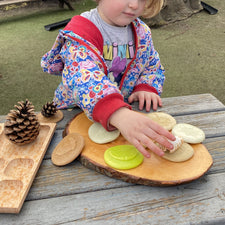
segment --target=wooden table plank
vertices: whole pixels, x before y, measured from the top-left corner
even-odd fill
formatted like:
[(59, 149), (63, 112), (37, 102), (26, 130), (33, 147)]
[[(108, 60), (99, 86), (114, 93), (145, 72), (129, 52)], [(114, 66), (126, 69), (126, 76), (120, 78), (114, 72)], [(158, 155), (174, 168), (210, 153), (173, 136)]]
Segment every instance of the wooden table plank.
[(51, 160), (44, 160), (33, 184), (28, 195), (26, 200), (28, 201), (36, 199), (50, 198), (52, 197), (65, 196), (73, 194), (98, 191), (100, 190), (129, 186), (134, 185), (122, 181), (105, 176), (96, 172), (85, 167), (77, 160), (68, 165), (63, 167), (59, 167), (52, 165)]
[[(211, 112), (216, 111), (225, 111), (225, 106), (217, 99), (212, 95), (210, 94), (199, 94), (201, 95), (196, 95), (182, 96), (167, 98), (162, 98), (163, 103), (163, 107), (158, 110), (159, 111), (163, 111), (175, 116), (176, 115), (181, 115), (195, 113)], [(64, 119), (58, 123), (57, 124), (57, 128), (60, 129), (64, 129), (65, 126), (69, 121), (71, 119), (78, 113), (82, 111), (77, 107), (76, 107), (70, 110), (62, 110), (62, 111), (64, 115)], [(133, 109), (137, 110), (138, 108), (138, 103), (136, 102), (132, 104)], [(2, 115), (0, 117), (0, 121), (2, 124), (5, 120), (6, 116)]]
[[(157, 110), (160, 111), (166, 112), (174, 116), (178, 115), (182, 115), (194, 113), (200, 113), (218, 111), (225, 110), (225, 106), (217, 99), (212, 95), (210, 94), (202, 94), (198, 95), (194, 95), (182, 96), (167, 98), (162, 98), (163, 106)], [(138, 108), (138, 103), (136, 102), (132, 104), (132, 108), (135, 110), (139, 109)]]
[(127, 187), (91, 192), (55, 198), (44, 199), (36, 201), (29, 201), (24, 205), (23, 209), (19, 215), (0, 215), (1, 224), (37, 224), (91, 224), (156, 224), (158, 225), (167, 223), (172, 220), (172, 224), (199, 224), (214, 224), (224, 218), (225, 204), (225, 173), (221, 174), (211, 175), (198, 180), (192, 183), (175, 187), (160, 188), (156, 187), (151, 187), (136, 185)]
[(6, 115), (0, 115), (0, 123), (4, 123), (6, 119)]
[(209, 138), (204, 141), (204, 144), (207, 148), (210, 154), (212, 155), (213, 159), (213, 165), (210, 170), (209, 170), (207, 174), (218, 173), (220, 173), (225, 172), (225, 137), (223, 136), (224, 137), (214, 138)]
[(51, 157), (51, 155), (53, 151), (57, 145), (63, 138), (63, 130), (61, 129), (57, 129), (55, 132), (50, 144), (46, 153), (44, 159), (50, 159)]
[(164, 107), (173, 115), (179, 115), (183, 114), (198, 113), (209, 112), (225, 110), (225, 106), (216, 98), (213, 95), (209, 94), (203, 94), (199, 95), (195, 95), (181, 96), (170, 98), (163, 98)]
[[(35, 199), (46, 198), (50, 196), (64, 195), (73, 194), (78, 192), (89, 191), (94, 191), (103, 189), (108, 188), (112, 188), (129, 185), (124, 182), (112, 179), (99, 174), (80, 165), (80, 163), (76, 162), (64, 167), (56, 167), (52, 165), (50, 160), (45, 160), (36, 178), (29, 195), (27, 199)], [(189, 122), (194, 125), (201, 127), (206, 132), (206, 136), (210, 136), (214, 132), (224, 133), (224, 126), (217, 127), (217, 124), (221, 124), (221, 122), (215, 123), (215, 121), (225, 121), (225, 112), (220, 112), (205, 114), (199, 114), (175, 117), (178, 122)], [(225, 172), (225, 154), (224, 150), (225, 142), (224, 137), (225, 135), (219, 138), (207, 138), (204, 143), (211, 154), (214, 160), (214, 164), (208, 173)], [(62, 130), (57, 130), (47, 152), (45, 159), (50, 159), (52, 152), (56, 146), (62, 139)], [(208, 120), (203, 116), (207, 115)], [(206, 120), (208, 124), (203, 124)], [(74, 182), (76, 185), (74, 188)]]
[[(199, 94), (201, 95), (196, 95), (182, 96), (167, 98), (162, 98), (163, 103), (163, 107), (159, 108), (158, 111), (162, 111), (170, 114), (174, 116), (183, 115), (202, 113), (208, 112), (225, 111), (225, 106), (217, 99), (212, 95), (210, 94)], [(64, 126), (78, 113), (82, 111), (77, 107), (70, 111), (66, 110), (62, 110), (64, 114), (64, 120), (60, 121), (57, 125), (57, 128), (61, 129), (66, 127)], [(135, 102), (131, 105), (133, 109), (138, 111), (138, 104), (139, 103)], [(142, 111), (145, 112), (145, 110)], [(153, 112), (153, 110), (150, 111)]]
[[(187, 96), (163, 99), (164, 107), (159, 110), (175, 115), (178, 123), (183, 122), (190, 123), (199, 127), (205, 131), (207, 138), (204, 143), (214, 159), (214, 164), (207, 174), (201, 178), (188, 184), (172, 187), (165, 187), (161, 188), (130, 184), (122, 181), (110, 178), (82, 166), (77, 160), (70, 164), (64, 167), (56, 167), (51, 164), (50, 157), (53, 150), (62, 138), (62, 132), (65, 126), (74, 115), (81, 110), (77, 108), (71, 111), (65, 110), (64, 119), (57, 124), (57, 130), (34, 182), (20, 214), (16, 215), (8, 214), (0, 214), (0, 218), (1, 224), (36, 224), (108, 224), (165, 224), (170, 222), (180, 224), (225, 224), (225, 178), (225, 122), (225, 106), (210, 94), (204, 94), (200, 95)], [(4, 122), (5, 117), (0, 116), (0, 122)]]
[(58, 122), (57, 125), (57, 129), (64, 129), (67, 123), (77, 114), (83, 111), (80, 108), (76, 107), (75, 108), (68, 110), (62, 110), (62, 111), (64, 115), (64, 119)]
[[(105, 176), (87, 168), (83, 167), (77, 159), (72, 163), (63, 167), (59, 167), (52, 165), (51, 160), (44, 160), (33, 184), (28, 196), (26, 200), (38, 199), (68, 195), (80, 193), (96, 191), (105, 189), (109, 189), (134, 185), (122, 181)], [(214, 161), (213, 165), (207, 174), (225, 173), (225, 153), (224, 148), (225, 144), (225, 140), (224, 136), (219, 138), (213, 138), (207, 139), (205, 144), (207, 148), (212, 156)]]

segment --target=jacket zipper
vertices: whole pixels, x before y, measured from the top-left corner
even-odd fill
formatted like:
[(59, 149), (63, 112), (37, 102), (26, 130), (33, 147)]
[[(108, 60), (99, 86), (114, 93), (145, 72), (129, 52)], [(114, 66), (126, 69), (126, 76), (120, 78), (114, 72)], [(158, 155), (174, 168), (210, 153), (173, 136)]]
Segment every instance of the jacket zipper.
[(138, 39), (136, 30), (134, 25), (132, 22), (132, 28), (134, 32), (135, 36), (135, 54), (133, 58), (127, 66), (127, 67), (124, 73), (120, 83), (119, 90), (121, 90), (125, 79), (127, 73), (131, 66), (131, 65), (136, 58), (138, 45)]

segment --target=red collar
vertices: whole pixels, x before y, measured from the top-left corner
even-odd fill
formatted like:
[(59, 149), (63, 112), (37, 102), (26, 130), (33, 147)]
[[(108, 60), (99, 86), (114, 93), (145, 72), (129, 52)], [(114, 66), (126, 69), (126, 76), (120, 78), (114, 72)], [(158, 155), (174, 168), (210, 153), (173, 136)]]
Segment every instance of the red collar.
[(102, 35), (97, 27), (89, 20), (79, 15), (75, 16), (74, 16), (64, 29), (64, 30), (68, 30), (73, 32), (91, 43), (98, 48), (102, 55), (103, 53), (103, 39)]

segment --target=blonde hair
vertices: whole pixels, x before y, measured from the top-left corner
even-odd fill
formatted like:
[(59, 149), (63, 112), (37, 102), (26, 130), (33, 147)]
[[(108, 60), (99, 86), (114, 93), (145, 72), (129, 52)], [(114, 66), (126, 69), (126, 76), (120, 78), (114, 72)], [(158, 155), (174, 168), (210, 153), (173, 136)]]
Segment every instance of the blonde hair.
[(142, 17), (147, 18), (151, 18), (155, 16), (159, 13), (163, 6), (164, 2), (164, 0), (147, 0), (145, 7), (145, 9), (142, 15)]
[[(147, 18), (151, 18), (157, 15), (160, 11), (161, 10), (164, 3), (164, 0), (146, 0), (145, 10), (144, 11), (142, 15), (142, 17)], [(97, 3), (98, 3), (102, 0), (92, 0), (95, 1)]]

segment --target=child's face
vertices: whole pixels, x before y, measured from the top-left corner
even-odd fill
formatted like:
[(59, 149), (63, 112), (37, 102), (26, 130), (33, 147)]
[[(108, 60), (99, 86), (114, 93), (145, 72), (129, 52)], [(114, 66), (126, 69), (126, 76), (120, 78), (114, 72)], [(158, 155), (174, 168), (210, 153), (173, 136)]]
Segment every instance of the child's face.
[(104, 21), (111, 25), (118, 26), (125, 26), (129, 24), (143, 13), (146, 1), (147, 0), (100, 0), (98, 7), (98, 10), (100, 15)]

